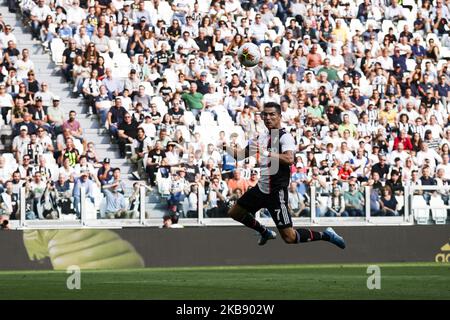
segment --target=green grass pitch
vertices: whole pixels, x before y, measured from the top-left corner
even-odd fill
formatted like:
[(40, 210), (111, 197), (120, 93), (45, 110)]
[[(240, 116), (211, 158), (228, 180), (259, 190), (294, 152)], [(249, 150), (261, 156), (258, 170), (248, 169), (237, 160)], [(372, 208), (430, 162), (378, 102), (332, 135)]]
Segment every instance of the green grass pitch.
[(81, 271), (81, 290), (68, 290), (66, 284), (69, 274), (61, 271), (10, 271), (0, 272), (0, 299), (244, 299), (280, 299), (284, 300), (297, 299), (450, 299), (450, 265), (431, 263), (400, 263), (396, 264), (379, 264), (381, 271), (381, 290), (367, 290), (367, 265), (360, 264), (332, 265), (289, 265), (220, 267), (156, 268), (124, 270)]

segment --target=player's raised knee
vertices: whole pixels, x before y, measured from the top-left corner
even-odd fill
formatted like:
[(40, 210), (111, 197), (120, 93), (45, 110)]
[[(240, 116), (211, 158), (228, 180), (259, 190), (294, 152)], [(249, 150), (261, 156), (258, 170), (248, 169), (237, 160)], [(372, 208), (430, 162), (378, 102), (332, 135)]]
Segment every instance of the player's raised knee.
[(238, 221), (242, 219), (242, 218), (246, 213), (245, 209), (244, 209), (240, 206), (237, 204), (233, 205), (228, 211), (228, 216), (233, 219)]
[(295, 231), (294, 229), (290, 228), (286, 229), (284, 229), (280, 230), (280, 234), (284, 242), (288, 244), (293, 244), (297, 242)]
[(237, 212), (238, 210), (235, 204), (234, 206), (233, 206), (229, 209), (227, 213), (228, 215), (228, 217), (235, 219), (236, 216), (237, 218)]

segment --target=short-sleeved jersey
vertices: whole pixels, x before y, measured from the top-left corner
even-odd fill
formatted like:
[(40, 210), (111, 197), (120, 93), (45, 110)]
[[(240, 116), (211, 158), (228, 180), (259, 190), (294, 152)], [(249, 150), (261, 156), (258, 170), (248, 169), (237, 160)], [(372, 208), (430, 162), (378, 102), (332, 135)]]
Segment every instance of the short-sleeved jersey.
[[(264, 156), (261, 151), (260, 158), (260, 164), (261, 168), (260, 173), (260, 178), (258, 182), (259, 189), (264, 193), (269, 194), (289, 186), (290, 178), (290, 166), (279, 162), (275, 163), (273, 159)], [(257, 140), (261, 150), (266, 150), (275, 154), (281, 154), (287, 151), (291, 151), (295, 152), (296, 148), (295, 141), (291, 134), (287, 132), (284, 128), (279, 129), (272, 129), (270, 133), (267, 132), (260, 134)]]

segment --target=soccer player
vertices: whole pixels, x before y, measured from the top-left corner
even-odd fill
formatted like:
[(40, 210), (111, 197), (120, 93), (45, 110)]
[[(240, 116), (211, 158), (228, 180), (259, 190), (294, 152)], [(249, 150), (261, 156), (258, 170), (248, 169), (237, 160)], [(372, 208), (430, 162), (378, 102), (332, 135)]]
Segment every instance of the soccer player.
[(269, 240), (276, 238), (277, 234), (259, 223), (253, 216), (261, 208), (268, 209), (284, 241), (289, 244), (322, 240), (331, 242), (344, 250), (346, 241), (331, 228), (327, 228), (323, 233), (304, 228), (294, 229), (290, 213), (287, 207), (288, 201), (288, 188), (290, 180), (290, 167), (294, 161), (295, 142), (291, 134), (281, 127), (281, 108), (279, 104), (272, 102), (264, 104), (262, 115), (268, 132), (260, 134), (257, 138), (250, 141), (244, 150), (236, 145), (224, 145), (224, 149), (237, 160), (241, 160), (253, 155), (259, 156), (260, 162), (260, 178), (256, 186), (247, 191), (228, 212), (229, 216), (248, 227), (260, 233), (258, 244), (263, 245)]

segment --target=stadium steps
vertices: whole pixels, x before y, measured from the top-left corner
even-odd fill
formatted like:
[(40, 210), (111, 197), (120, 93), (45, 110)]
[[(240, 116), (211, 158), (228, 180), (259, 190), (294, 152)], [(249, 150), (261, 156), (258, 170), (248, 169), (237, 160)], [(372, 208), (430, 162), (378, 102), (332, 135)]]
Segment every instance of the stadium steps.
[[(111, 166), (121, 168), (123, 181), (126, 186), (126, 194), (132, 193), (132, 186), (135, 181), (131, 179), (129, 173), (133, 172), (133, 165), (126, 159), (120, 158), (117, 144), (112, 144), (110, 137), (106, 130), (100, 126), (96, 116), (88, 117), (86, 115), (88, 109), (82, 98), (74, 98), (72, 94), (72, 86), (64, 81), (58, 66), (52, 61), (50, 53), (45, 52), (40, 43), (32, 40), (28, 28), (23, 26), (20, 19), (20, 16), (9, 12), (7, 7), (3, 1), (0, 7), (0, 12), (3, 17), (3, 21), (13, 27), (13, 33), (17, 39), (17, 47), (20, 51), (25, 48), (29, 49), (31, 59), (34, 63), (38, 81), (48, 83), (50, 92), (61, 97), (61, 102), (60, 107), (64, 110), (67, 115), (72, 110), (77, 111), (77, 119), (81, 125), (87, 140), (94, 142), (97, 156), (100, 161), (107, 157), (111, 159)], [(3, 126), (0, 129), (0, 134), (2, 138), (0, 142), (0, 152), (4, 152), (9, 151), (12, 131), (10, 126)], [(147, 207), (150, 209), (162, 206), (160, 197), (152, 195), (147, 197), (147, 202), (152, 204)]]

